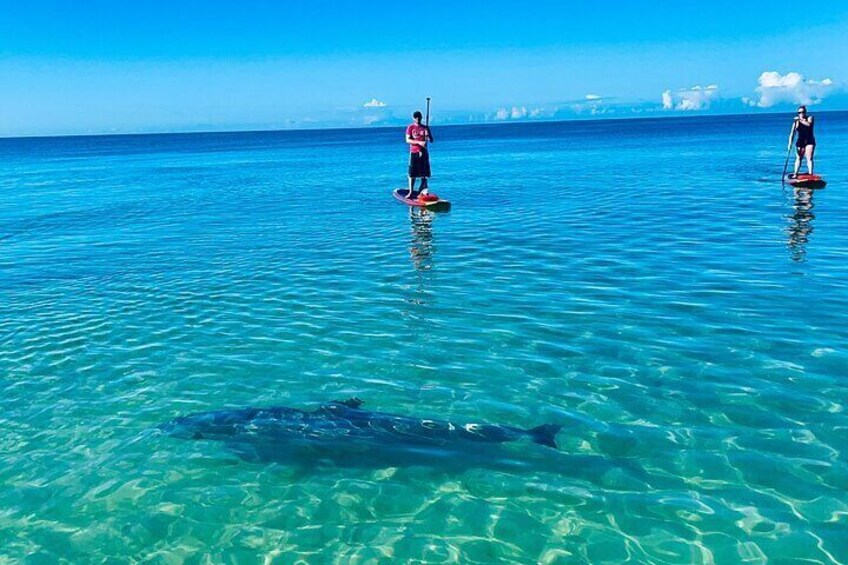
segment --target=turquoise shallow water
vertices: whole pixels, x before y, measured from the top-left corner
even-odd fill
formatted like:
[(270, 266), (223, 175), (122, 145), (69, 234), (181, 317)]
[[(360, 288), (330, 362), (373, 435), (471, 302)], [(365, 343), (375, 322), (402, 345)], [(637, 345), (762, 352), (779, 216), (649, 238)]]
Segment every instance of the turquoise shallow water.
[[(454, 202), (449, 214), (414, 214), (389, 196), (406, 179), (402, 131), (377, 130), (0, 140), (0, 562), (289, 563), (448, 562), (848, 563), (848, 396), (848, 274), (848, 114), (828, 113), (818, 117), (819, 169), (830, 182), (824, 191), (794, 193), (779, 186), (789, 118), (778, 116), (646, 120), (439, 128), (433, 149), (434, 189)], [(526, 443), (507, 445), (498, 457), (523, 468), (495, 464), (360, 468), (243, 461), (223, 443), (165, 438), (155, 426), (192, 411), (282, 404), (304, 408), (355, 394), (372, 410), (528, 427), (547, 422), (563, 424), (559, 452)]]

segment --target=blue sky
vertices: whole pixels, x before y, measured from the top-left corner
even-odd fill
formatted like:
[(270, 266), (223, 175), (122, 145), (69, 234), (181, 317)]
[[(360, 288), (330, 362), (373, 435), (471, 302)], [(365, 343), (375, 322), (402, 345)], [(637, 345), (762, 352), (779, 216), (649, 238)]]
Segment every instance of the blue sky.
[(297, 3), (247, 0), (238, 1), (34, 1), (0, 0), (0, 136), (23, 135), (366, 126), (402, 123), (427, 95), (433, 97), (433, 119), (445, 123), (762, 111), (780, 111), (803, 101), (823, 109), (848, 109), (848, 2), (733, 1), (604, 3), (595, 1), (471, 2), (455, 1), (342, 3), (321, 0)]

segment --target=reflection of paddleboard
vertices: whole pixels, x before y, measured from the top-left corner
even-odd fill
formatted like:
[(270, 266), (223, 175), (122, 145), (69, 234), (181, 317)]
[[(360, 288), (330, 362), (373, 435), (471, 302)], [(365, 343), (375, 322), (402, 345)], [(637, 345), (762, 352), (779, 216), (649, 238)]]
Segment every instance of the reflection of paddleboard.
[(825, 180), (819, 175), (803, 174), (799, 174), (795, 176), (787, 175), (786, 179), (786, 183), (794, 187), (813, 188), (823, 188), (826, 184)]
[(448, 211), (451, 206), (450, 202), (439, 198), (438, 196), (431, 194), (420, 197), (410, 198), (407, 197), (409, 189), (397, 189), (393, 191), (393, 196), (400, 201), (410, 206), (421, 207), (431, 210), (438, 211)]

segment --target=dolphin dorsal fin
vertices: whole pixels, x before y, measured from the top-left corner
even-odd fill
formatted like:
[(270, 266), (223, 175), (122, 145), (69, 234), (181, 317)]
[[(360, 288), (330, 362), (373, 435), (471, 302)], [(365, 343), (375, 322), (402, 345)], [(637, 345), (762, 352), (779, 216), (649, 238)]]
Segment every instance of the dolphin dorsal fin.
[(363, 401), (356, 397), (351, 397), (351, 398), (343, 400), (338, 401), (334, 401), (335, 403), (343, 405), (349, 408), (356, 409), (360, 407), (363, 403)]
[(534, 442), (546, 446), (556, 449), (558, 449), (555, 439), (556, 434), (564, 427), (562, 425), (552, 424), (545, 424), (527, 430), (527, 432), (531, 437)]

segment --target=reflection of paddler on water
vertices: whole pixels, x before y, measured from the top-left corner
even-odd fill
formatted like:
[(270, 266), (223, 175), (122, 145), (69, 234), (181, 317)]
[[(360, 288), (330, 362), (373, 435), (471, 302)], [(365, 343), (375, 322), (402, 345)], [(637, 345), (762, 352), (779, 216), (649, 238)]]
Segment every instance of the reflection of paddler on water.
[(411, 234), (412, 232), (410, 251), (410, 255), (413, 265), (418, 273), (428, 271), (432, 268), (433, 248), (433, 224), (432, 226), (433, 214), (429, 211), (422, 208), (410, 208)]
[(809, 236), (813, 230), (812, 221), (815, 217), (811, 210), (814, 208), (813, 199), (813, 189), (799, 188), (794, 190), (793, 213), (788, 217), (789, 221), (789, 225), (787, 229), (788, 237), (788, 245), (793, 261), (802, 262), (806, 259), (806, 246), (809, 240)]

